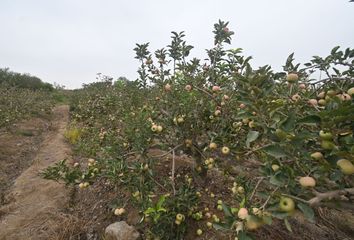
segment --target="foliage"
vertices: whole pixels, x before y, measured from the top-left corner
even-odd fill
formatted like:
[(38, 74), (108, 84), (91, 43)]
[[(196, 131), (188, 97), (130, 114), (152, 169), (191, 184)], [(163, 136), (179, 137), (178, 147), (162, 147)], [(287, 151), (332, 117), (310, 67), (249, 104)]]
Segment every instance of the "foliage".
[(40, 79), (38, 77), (32, 76), (28, 74), (23, 74), (10, 71), (8, 68), (3, 68), (5, 69), (0, 69), (0, 85), (10, 87), (22, 88), (26, 89), (37, 90), (42, 90), (53, 91), (54, 89), (52, 85), (48, 83), (45, 83)]
[[(220, 21), (214, 25), (214, 48), (207, 50), (208, 60), (204, 63), (197, 59), (187, 59), (193, 47), (183, 40), (184, 32), (172, 32), (172, 43), (166, 47), (155, 51), (156, 66), (148, 44), (137, 44), (134, 50), (140, 63), (138, 80), (134, 82), (119, 81), (114, 84), (110, 81), (88, 85), (75, 93), (71, 107), (73, 124), (82, 127), (81, 139), (73, 146), (82, 155), (96, 158), (102, 168), (99, 175), (129, 190), (133, 201), (145, 217), (153, 218), (151, 222), (146, 223), (145, 235), (165, 239), (183, 239), (187, 221), (212, 220), (215, 230), (226, 230), (242, 239), (251, 239), (251, 232), (277, 218), (283, 220), (287, 229), (291, 230), (289, 219), (298, 211), (310, 220), (314, 219), (314, 208), (324, 205), (332, 207), (346, 207), (353, 204), (354, 143), (353, 138), (354, 106), (352, 97), (354, 82), (354, 49), (335, 47), (327, 57), (316, 56), (309, 62), (303, 65), (295, 63), (294, 54), (289, 55), (282, 72), (275, 72), (267, 65), (254, 70), (250, 63), (251, 57), (242, 56), (242, 49), (225, 49), (225, 44), (229, 44), (234, 33), (228, 29), (228, 23)], [(151, 148), (159, 148), (166, 151), (173, 160), (177, 151), (181, 150), (195, 161), (193, 167), (182, 173), (184, 177), (175, 177), (173, 167), (170, 175), (156, 176), (163, 172), (159, 167), (159, 158), (148, 154)], [(211, 193), (195, 180), (206, 181), (212, 177), (215, 171), (234, 181), (228, 186), (210, 186), (224, 189), (226, 201), (218, 201), (217, 208), (223, 211), (223, 215), (216, 215), (209, 220), (210, 210), (203, 209), (203, 203), (215, 202)], [(181, 214), (187, 218), (178, 225), (175, 221), (176, 214)], [(315, 80), (311, 77), (320, 72), (326, 79)], [(199, 196), (210, 196), (201, 203)], [(160, 177), (157, 185), (155, 177)]]

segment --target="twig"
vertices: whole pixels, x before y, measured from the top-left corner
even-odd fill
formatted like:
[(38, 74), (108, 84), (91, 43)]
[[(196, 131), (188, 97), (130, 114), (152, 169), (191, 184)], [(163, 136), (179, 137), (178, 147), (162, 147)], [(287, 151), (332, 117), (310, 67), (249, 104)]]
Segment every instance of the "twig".
[(268, 197), (264, 203), (260, 208), (260, 209), (264, 209), (268, 203), (272, 196), (279, 188), (279, 187), (280, 186), (276, 187), (273, 191)]
[(264, 177), (261, 177), (258, 181), (249, 199), (249, 201), (251, 201), (256, 191), (260, 184), (264, 179)]
[(304, 203), (308, 203), (308, 201), (298, 197), (292, 195), (286, 194), (282, 194), (280, 195), (285, 196), (299, 201)]
[(165, 187), (156, 180), (150, 175), (148, 176), (159, 186), (166, 191), (168, 191)]
[(308, 202), (311, 206), (315, 206), (320, 204), (320, 202), (326, 199), (331, 199), (339, 197), (340, 195), (344, 195), (349, 194), (354, 195), (354, 188), (345, 188), (347, 189), (336, 190), (323, 193), (322, 193), (315, 191), (314, 192), (316, 197), (313, 198), (308, 201)]
[(205, 93), (214, 99), (214, 96), (207, 91), (203, 89), (196, 86), (193, 86), (194, 88), (201, 91)]
[(165, 153), (161, 155), (153, 156), (150, 157), (154, 158), (160, 158), (166, 156), (172, 152), (173, 152), (177, 149), (183, 145), (184, 144), (180, 144), (176, 146), (172, 149)]
[[(309, 200), (305, 200), (298, 197), (286, 194), (281, 194), (284, 196), (286, 196), (310, 205), (311, 206), (319, 206), (323, 200), (337, 198), (342, 195), (349, 194), (354, 195), (354, 188), (345, 188), (347, 189), (336, 190), (323, 193), (318, 192), (314, 190), (315, 197), (314, 197)], [(329, 205), (333, 206), (333, 205), (326, 203), (322, 204), (330, 206)], [(340, 202), (343, 204), (346, 202)]]
[(173, 191), (174, 197), (176, 194), (175, 183), (174, 179), (175, 181), (175, 150), (173, 150), (172, 153), (172, 174), (171, 178), (172, 182)]

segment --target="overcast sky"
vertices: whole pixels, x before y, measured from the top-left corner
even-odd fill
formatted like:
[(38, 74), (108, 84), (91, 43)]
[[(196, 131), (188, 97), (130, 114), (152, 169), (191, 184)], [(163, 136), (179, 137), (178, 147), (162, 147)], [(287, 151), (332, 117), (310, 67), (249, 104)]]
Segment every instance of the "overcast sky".
[(98, 72), (114, 77), (124, 76), (131, 80), (136, 79), (138, 64), (134, 56), (135, 43), (150, 42), (150, 50), (154, 51), (169, 44), (171, 31), (186, 31), (186, 42), (196, 47), (191, 53), (192, 57), (205, 58), (205, 49), (213, 47), (213, 24), (220, 19), (230, 22), (229, 29), (235, 32), (231, 47), (242, 47), (246, 55), (252, 55), (254, 66), (270, 64), (279, 71), (290, 52), (295, 52), (296, 61), (308, 61), (312, 55), (326, 55), (335, 46), (354, 47), (354, 3), (349, 3), (349, 0), (192, 0), (130, 0), (126, 1), (114, 0), (0, 0), (0, 68), (9, 67), (12, 71), (29, 73), (51, 83), (56, 82), (71, 88), (78, 88), (84, 83), (94, 82)]

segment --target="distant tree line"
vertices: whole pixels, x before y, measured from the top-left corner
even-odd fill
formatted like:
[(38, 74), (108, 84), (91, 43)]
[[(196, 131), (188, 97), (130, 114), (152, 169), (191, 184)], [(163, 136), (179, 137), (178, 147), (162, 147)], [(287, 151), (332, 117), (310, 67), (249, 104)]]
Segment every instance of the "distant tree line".
[(27, 89), (36, 90), (46, 90), (50, 91), (54, 90), (54, 88), (52, 84), (43, 82), (41, 79), (35, 76), (32, 76), (28, 74), (17, 73), (9, 70), (9, 68), (0, 68), (0, 86), (3, 87), (14, 87)]

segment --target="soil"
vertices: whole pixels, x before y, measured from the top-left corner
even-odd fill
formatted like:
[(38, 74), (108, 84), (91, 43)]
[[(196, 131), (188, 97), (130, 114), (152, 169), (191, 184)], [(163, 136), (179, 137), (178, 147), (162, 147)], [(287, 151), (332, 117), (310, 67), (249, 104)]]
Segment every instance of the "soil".
[(63, 216), (61, 212), (68, 200), (68, 190), (61, 184), (43, 179), (37, 174), (41, 171), (52, 164), (70, 156), (70, 147), (66, 144), (63, 136), (68, 120), (68, 106), (57, 106), (53, 111), (51, 124), (48, 125), (48, 121), (40, 119), (33, 119), (14, 127), (15, 131), (25, 133), (18, 136), (9, 130), (1, 136), (1, 175), (6, 184), (1, 190), (8, 189), (3, 198), (3, 204), (0, 208), (0, 240), (51, 239), (53, 231), (62, 224)]

